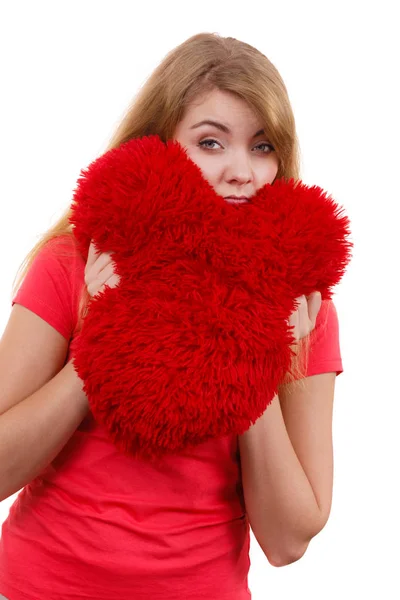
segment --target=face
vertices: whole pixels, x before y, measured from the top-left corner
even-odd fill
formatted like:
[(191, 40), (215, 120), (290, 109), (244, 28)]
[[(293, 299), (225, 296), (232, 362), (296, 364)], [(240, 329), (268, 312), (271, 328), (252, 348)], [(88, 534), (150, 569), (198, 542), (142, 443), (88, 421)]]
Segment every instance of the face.
[(227, 92), (215, 90), (190, 105), (175, 131), (173, 138), (183, 146), (191, 160), (198, 165), (204, 177), (211, 185), (217, 194), (224, 197), (226, 201), (234, 203), (245, 202), (267, 183), (272, 183), (277, 174), (279, 162), (275, 151), (268, 138), (260, 120), (249, 105), (243, 100)]

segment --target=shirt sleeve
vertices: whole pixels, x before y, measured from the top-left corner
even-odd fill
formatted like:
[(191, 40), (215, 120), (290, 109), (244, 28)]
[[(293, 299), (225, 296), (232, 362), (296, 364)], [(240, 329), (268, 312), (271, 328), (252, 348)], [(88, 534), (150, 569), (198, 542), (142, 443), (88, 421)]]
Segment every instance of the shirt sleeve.
[(83, 282), (84, 264), (71, 234), (66, 234), (49, 240), (41, 249), (35, 257), (12, 301), (12, 305), (19, 304), (29, 309), (48, 323), (69, 341), (72, 337), (77, 323), (77, 313), (80, 278)]
[(334, 372), (338, 375), (343, 372), (343, 368), (340, 348), (339, 327), (338, 317), (335, 305), (332, 300), (323, 300), (317, 318), (315, 327), (310, 336), (309, 357), (306, 375), (310, 376), (327, 372)]

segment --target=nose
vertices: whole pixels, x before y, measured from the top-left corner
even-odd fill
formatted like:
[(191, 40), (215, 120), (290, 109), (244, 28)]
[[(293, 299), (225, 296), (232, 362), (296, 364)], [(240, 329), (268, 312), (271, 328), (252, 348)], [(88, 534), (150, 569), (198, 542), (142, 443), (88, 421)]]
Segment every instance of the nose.
[(245, 153), (240, 152), (236, 152), (229, 157), (228, 164), (226, 168), (226, 178), (229, 183), (243, 185), (251, 182), (253, 178), (251, 164), (248, 157)]

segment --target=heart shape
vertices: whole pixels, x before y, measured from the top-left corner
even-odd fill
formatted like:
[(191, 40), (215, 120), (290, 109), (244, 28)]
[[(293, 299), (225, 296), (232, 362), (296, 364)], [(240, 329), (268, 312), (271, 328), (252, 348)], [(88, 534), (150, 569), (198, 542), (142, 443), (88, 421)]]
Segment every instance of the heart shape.
[(94, 418), (105, 426), (112, 440), (126, 454), (152, 459), (186, 450), (209, 439), (246, 431), (265, 411), (290, 365), (292, 336), (287, 321), (296, 304), (296, 297), (319, 289), (324, 300), (332, 298), (332, 287), (340, 281), (350, 260), (349, 221), (341, 209), (321, 188), (279, 179), (262, 187), (247, 203), (230, 204), (214, 190), (177, 141), (162, 142), (157, 135), (135, 139), (105, 153), (82, 172), (73, 196), (71, 221), (79, 249), (86, 256), (92, 238), (101, 252), (110, 251), (121, 283), (115, 288), (107, 288), (92, 300), (81, 331), (74, 344), (73, 361), (78, 374), (82, 378)]

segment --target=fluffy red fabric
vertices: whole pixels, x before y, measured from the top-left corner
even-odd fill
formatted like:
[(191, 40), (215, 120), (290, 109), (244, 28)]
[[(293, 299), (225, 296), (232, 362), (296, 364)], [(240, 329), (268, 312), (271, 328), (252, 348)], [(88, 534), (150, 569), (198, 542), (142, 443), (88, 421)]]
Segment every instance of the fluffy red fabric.
[(178, 142), (163, 143), (156, 135), (130, 141), (96, 159), (81, 175), (74, 193), (71, 221), (80, 250), (86, 258), (91, 238), (100, 251), (111, 251), (121, 282), (116, 288), (107, 288), (93, 299), (74, 349), (74, 365), (84, 384), (94, 418), (105, 426), (117, 447), (126, 454), (154, 459), (165, 454), (181, 452), (208, 439), (246, 431), (265, 411), (290, 365), (292, 336), (287, 320), (295, 307), (295, 297), (320, 289), (324, 300), (332, 297), (331, 288), (339, 282), (350, 259), (349, 221), (337, 204), (318, 187), (281, 179), (266, 185), (247, 203), (233, 205), (217, 194)]

